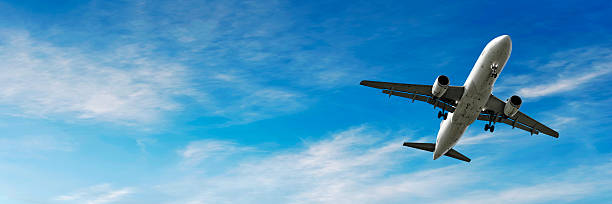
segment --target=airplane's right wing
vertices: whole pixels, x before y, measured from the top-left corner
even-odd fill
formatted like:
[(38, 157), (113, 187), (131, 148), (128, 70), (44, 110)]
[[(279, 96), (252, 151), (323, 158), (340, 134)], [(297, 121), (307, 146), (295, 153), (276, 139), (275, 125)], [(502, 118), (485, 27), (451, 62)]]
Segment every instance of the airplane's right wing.
[(478, 120), (489, 121), (501, 122), (518, 128), (529, 132), (532, 134), (539, 134), (540, 132), (557, 138), (559, 137), (559, 133), (525, 114), (519, 111), (512, 117), (507, 117), (503, 114), (506, 103), (493, 95), (491, 95), (488, 101), (486, 106), (486, 110), (479, 115)]

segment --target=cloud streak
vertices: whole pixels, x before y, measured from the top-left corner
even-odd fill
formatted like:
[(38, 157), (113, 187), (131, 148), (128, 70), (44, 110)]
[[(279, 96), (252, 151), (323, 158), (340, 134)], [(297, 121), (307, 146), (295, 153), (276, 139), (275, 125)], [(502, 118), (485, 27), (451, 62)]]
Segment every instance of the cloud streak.
[(241, 153), (245, 151), (250, 151), (254, 148), (240, 146), (236, 143), (227, 141), (217, 140), (201, 140), (199, 141), (194, 141), (189, 143), (186, 148), (178, 152), (182, 159), (184, 164), (188, 166), (193, 166), (201, 163), (208, 159), (226, 159), (223, 157), (227, 156)]
[(451, 199), (444, 202), (449, 203), (538, 203), (555, 201), (558, 202), (574, 202), (589, 197), (589, 195), (597, 194), (611, 190), (610, 184), (612, 184), (611, 180), (607, 178), (612, 175), (612, 171), (609, 170), (612, 165), (612, 161), (608, 160), (596, 165), (583, 166), (579, 166), (564, 172), (554, 175), (548, 175), (540, 179), (536, 179), (532, 185), (515, 186), (496, 191), (486, 190), (478, 190), (466, 193), (465, 196), (458, 199)]
[(0, 92), (0, 103), (11, 105), (20, 109), (23, 114), (28, 116), (43, 117), (62, 115), (71, 115), (77, 118), (117, 122), (128, 124), (152, 122), (160, 118), (161, 114), (168, 111), (175, 111), (183, 107), (173, 98), (180, 96), (205, 97), (204, 95), (191, 89), (188, 80), (189, 72), (181, 65), (161, 61), (145, 56), (147, 48), (136, 45), (127, 45), (117, 48), (115, 53), (84, 54), (85, 50), (70, 48), (59, 47), (32, 39), (26, 31), (3, 31), (0, 49), (0, 58), (3, 62), (0, 69), (9, 70), (0, 76), (0, 84), (3, 88)]
[[(222, 173), (211, 175), (188, 175), (184, 180), (180, 179), (157, 187), (162, 191), (178, 199), (175, 203), (249, 203), (256, 202), (279, 203), (372, 203), (404, 201), (406, 197), (411, 197), (415, 200), (435, 197), (437, 191), (454, 188), (474, 181), (477, 179), (467, 179), (471, 173), (461, 170), (462, 165), (437, 168), (409, 173), (396, 173), (401, 164), (408, 161), (413, 153), (404, 151), (400, 138), (386, 140), (387, 134), (374, 131), (364, 125), (336, 133), (329, 138), (313, 142), (307, 142), (303, 148), (278, 152), (271, 152), (263, 156), (248, 156), (243, 152), (230, 151), (236, 148), (227, 143), (220, 145), (229, 151), (248, 158), (236, 161)], [(181, 156), (187, 161), (191, 161), (193, 142), (183, 150)], [(219, 146), (217, 141), (198, 144), (198, 146)], [(204, 148), (213, 150), (219, 148)], [(240, 196), (234, 196), (239, 192)]]
[(535, 62), (527, 63), (530, 69), (535, 66), (537, 73), (528, 75), (519, 75), (509, 76), (502, 78), (503, 82), (494, 90), (503, 92), (512, 91), (524, 98), (530, 98), (534, 99), (542, 97), (570, 93), (578, 89), (585, 89), (585, 85), (597, 82), (601, 83), (601, 79), (609, 76), (612, 71), (612, 50), (608, 48), (596, 47), (585, 47), (554, 53), (547, 57), (546, 61), (541, 63)]
[(45, 135), (24, 136), (14, 137), (12, 134), (10, 137), (6, 137), (0, 138), (0, 153), (7, 156), (23, 156), (36, 155), (34, 156), (43, 155), (40, 153), (57, 152), (71, 152), (75, 150), (77, 146), (77, 143), (68, 139), (55, 136)]
[(571, 91), (586, 83), (590, 82), (595, 79), (599, 77), (603, 77), (611, 73), (612, 67), (606, 69), (600, 70), (587, 70), (587, 73), (582, 75), (576, 76), (567, 76), (561, 77), (555, 81), (551, 83), (538, 85), (531, 87), (522, 88), (518, 90), (517, 94), (523, 97), (528, 98), (535, 98), (540, 97)]
[(134, 191), (133, 189), (128, 187), (119, 189), (113, 189), (110, 184), (101, 184), (92, 186), (85, 189), (81, 190), (65, 195), (58, 196), (52, 200), (59, 201), (66, 203), (77, 203), (96, 204), (113, 203), (119, 201), (126, 196), (133, 193)]
[[(398, 203), (426, 201), (436, 203), (489, 203), (493, 202), (510, 203), (533, 203), (551, 201), (576, 201), (609, 189), (609, 181), (600, 179), (610, 177), (610, 161), (597, 165), (575, 167), (554, 175), (542, 175), (532, 172), (535, 179), (528, 183), (520, 185), (499, 187), (496, 178), (507, 173), (490, 167), (491, 157), (484, 159), (477, 159), (478, 163), (471, 164), (459, 163), (438, 167), (419, 168), (411, 159), (430, 159), (424, 153), (416, 151), (407, 151), (401, 146), (401, 138), (388, 138), (389, 133), (377, 132), (366, 126), (360, 126), (336, 133), (319, 141), (307, 142), (303, 147), (262, 154), (253, 154), (243, 151), (231, 151), (240, 147), (235, 144), (218, 141), (200, 141), (190, 144), (180, 151), (183, 161), (193, 161), (194, 152), (206, 151), (203, 158), (215, 154), (207, 152), (224, 152), (220, 149), (227, 149), (227, 153), (244, 158), (235, 160), (230, 154), (221, 158), (227, 158), (226, 162), (218, 162), (214, 168), (224, 170), (220, 172), (208, 173), (180, 170), (184, 177), (156, 186), (157, 190), (171, 197), (171, 203), (250, 203), (255, 202), (278, 203)], [(592, 174), (594, 176), (585, 180), (582, 175)], [(482, 139), (475, 139), (469, 144), (477, 144)]]
[[(333, 89), (355, 83), (366, 73), (359, 63), (343, 46), (331, 46), (323, 34), (301, 32), (295, 28), (294, 14), (284, 11), (282, 2), (272, 1), (257, 2), (231, 1), (207, 1), (205, 7), (200, 1), (183, 1), (179, 2), (143, 2), (120, 4), (108, 3), (119, 12), (111, 17), (94, 2), (80, 9), (83, 17), (70, 20), (70, 27), (54, 24), (53, 33), (29, 30), (5, 30), (1, 32), (0, 49), (1, 70), (11, 70), (0, 76), (0, 85), (4, 86), (0, 93), (0, 104), (6, 105), (13, 115), (71, 120), (93, 120), (131, 125), (150, 124), (166, 119), (167, 115), (180, 113), (187, 108), (199, 112), (194, 117), (204, 117), (223, 118), (216, 125), (243, 124), (305, 110), (315, 99), (309, 91)], [(100, 23), (110, 18), (123, 20), (110, 24)], [(80, 33), (73, 30), (87, 30), (92, 32)], [(87, 41), (75, 40), (87, 37)]]
[[(163, 120), (167, 113), (182, 112), (188, 105), (195, 105), (194, 109), (201, 109), (201, 116), (220, 116), (228, 119), (226, 124), (243, 124), (304, 109), (302, 94), (287, 89), (263, 85), (248, 78), (219, 70), (216, 74), (198, 79), (194, 78), (198, 72), (179, 63), (170, 61), (149, 51), (151, 48), (138, 43), (119, 46), (107, 52), (96, 53), (85, 49), (69, 47), (61, 47), (31, 38), (27, 31), (1, 31), (0, 51), (1, 69), (9, 71), (0, 76), (0, 84), (3, 88), (0, 92), (0, 103), (16, 109), (6, 114), (16, 116), (50, 118), (75, 118), (79, 120), (95, 120), (130, 125), (152, 124)], [(196, 101), (190, 104), (185, 101)]]

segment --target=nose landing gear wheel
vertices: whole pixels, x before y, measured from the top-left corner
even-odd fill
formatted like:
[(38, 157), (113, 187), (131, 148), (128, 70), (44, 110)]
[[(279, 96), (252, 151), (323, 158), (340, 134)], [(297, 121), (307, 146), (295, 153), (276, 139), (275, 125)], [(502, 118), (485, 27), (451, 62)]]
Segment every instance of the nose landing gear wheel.
[(491, 133), (495, 131), (494, 130), (495, 126), (493, 125), (492, 127), (491, 125), (489, 129)]
[(441, 118), (442, 116), (442, 112), (440, 110), (438, 113), (438, 118)]
[(485, 124), (484, 129), (485, 131), (489, 131), (489, 127), (490, 129), (489, 124)]
[(443, 118), (445, 121), (447, 119), (448, 115), (448, 113), (444, 113)]

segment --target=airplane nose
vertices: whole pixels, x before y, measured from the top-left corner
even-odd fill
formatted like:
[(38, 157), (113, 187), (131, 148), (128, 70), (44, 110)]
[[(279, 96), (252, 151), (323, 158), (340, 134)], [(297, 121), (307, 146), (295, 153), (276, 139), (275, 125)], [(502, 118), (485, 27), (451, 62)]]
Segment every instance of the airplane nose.
[(503, 35), (501, 36), (500, 37), (500, 42), (502, 42), (504, 44), (511, 45), (512, 42), (510, 36), (508, 35)]
[(495, 41), (499, 44), (511, 44), (511, 39), (509, 35), (500, 35), (502, 36), (498, 36), (494, 41)]
[(495, 45), (499, 46), (499, 47), (504, 49), (511, 50), (512, 46), (512, 42), (510, 36), (508, 35), (502, 35), (498, 37), (493, 41), (495, 41)]
[(503, 35), (502, 38), (502, 42), (504, 42), (504, 43), (509, 45), (510, 47), (512, 43), (510, 36), (508, 35)]
[(507, 41), (511, 41), (511, 39), (509, 35), (503, 35), (499, 37), (501, 38), (501, 40)]

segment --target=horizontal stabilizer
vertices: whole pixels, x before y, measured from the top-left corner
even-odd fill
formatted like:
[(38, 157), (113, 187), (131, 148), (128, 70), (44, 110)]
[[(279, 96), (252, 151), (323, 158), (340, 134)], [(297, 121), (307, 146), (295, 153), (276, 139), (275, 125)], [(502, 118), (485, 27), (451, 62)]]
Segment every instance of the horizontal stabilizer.
[[(434, 152), (435, 148), (435, 143), (413, 143), (405, 142), (403, 145), (405, 146), (423, 150), (431, 152)], [(472, 160), (457, 151), (453, 149), (451, 149), (444, 155), (450, 157), (464, 161), (469, 162)]]
[(404, 142), (404, 146), (410, 147), (427, 151), (432, 152), (435, 150), (435, 143), (414, 143)]

